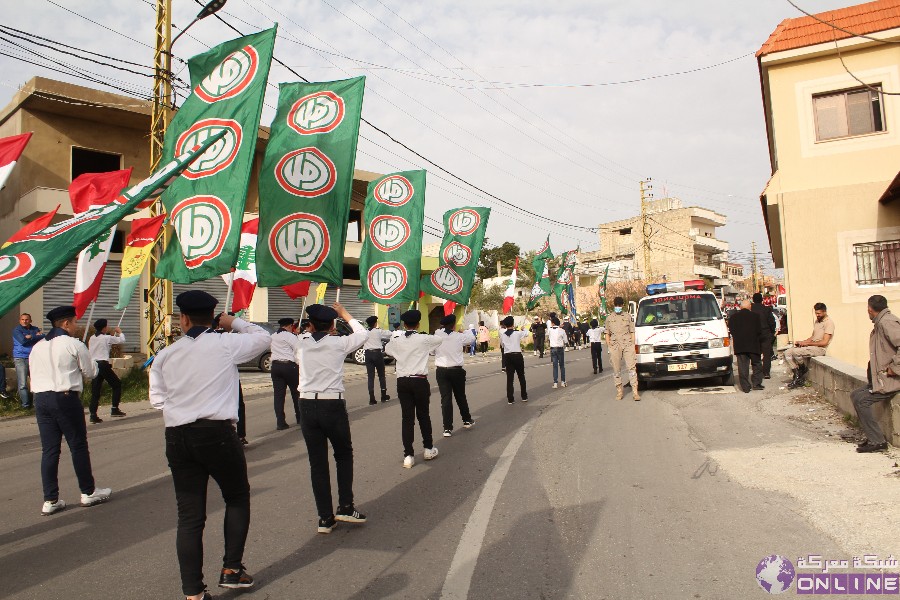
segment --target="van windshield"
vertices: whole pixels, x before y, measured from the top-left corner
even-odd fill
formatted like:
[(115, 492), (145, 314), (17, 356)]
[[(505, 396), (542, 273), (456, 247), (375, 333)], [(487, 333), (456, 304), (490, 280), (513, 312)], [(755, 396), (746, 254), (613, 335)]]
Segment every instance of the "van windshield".
[(680, 295), (664, 295), (654, 296), (641, 301), (639, 307), (635, 326), (649, 326), (686, 323), (711, 320), (722, 318), (717, 301), (711, 294), (682, 294)]

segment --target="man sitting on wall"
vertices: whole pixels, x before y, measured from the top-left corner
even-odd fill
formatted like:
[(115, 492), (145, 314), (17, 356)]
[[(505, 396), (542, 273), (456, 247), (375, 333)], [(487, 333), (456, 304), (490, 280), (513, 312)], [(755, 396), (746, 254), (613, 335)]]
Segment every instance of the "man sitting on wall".
[(812, 334), (809, 338), (795, 342), (793, 347), (784, 352), (785, 361), (792, 370), (793, 377), (787, 388), (793, 389), (805, 386), (809, 358), (815, 356), (822, 356), (826, 354), (826, 349), (833, 337), (835, 329), (834, 323), (827, 314), (827, 306), (821, 302), (814, 305), (815, 320)]

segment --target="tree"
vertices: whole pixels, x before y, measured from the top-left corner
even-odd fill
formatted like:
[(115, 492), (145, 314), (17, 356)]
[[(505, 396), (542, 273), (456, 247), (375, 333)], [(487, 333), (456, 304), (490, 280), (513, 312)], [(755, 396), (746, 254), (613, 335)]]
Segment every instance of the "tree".
[[(505, 242), (501, 245), (496, 247), (483, 249), (479, 260), (479, 264), (476, 271), (477, 278), (481, 280), (497, 276), (497, 262), (501, 262), (501, 269), (504, 274), (508, 274), (511, 272), (516, 260), (520, 253), (520, 246), (511, 242)], [(489, 241), (485, 239), (485, 246)], [(520, 260), (520, 268), (523, 267)]]
[(473, 287), (469, 303), (469, 307), (487, 311), (490, 310), (498, 310), (502, 307), (505, 290), (503, 286), (496, 286), (485, 289), (482, 282), (478, 280)]

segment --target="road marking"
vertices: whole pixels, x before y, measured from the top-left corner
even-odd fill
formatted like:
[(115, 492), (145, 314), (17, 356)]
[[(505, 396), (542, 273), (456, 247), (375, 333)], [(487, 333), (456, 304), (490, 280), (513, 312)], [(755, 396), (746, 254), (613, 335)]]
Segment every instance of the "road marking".
[(463, 600), (467, 598), (473, 575), (493, 509), (503, 483), (517, 452), (535, 423), (536, 415), (520, 428), (507, 445), (490, 474), (467, 522), (452, 561), (441, 592), (441, 600)]

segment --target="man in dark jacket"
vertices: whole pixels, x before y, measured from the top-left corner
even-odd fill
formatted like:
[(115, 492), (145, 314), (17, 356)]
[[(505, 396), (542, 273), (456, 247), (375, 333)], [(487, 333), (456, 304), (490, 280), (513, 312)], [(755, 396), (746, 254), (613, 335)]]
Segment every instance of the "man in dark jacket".
[(761, 341), (762, 349), (762, 372), (765, 379), (770, 379), (771, 362), (774, 354), (773, 348), (773, 344), (776, 333), (776, 329), (775, 318), (771, 306), (764, 305), (762, 294), (757, 292), (753, 294), (752, 312), (757, 313), (762, 321), (762, 333), (763, 337)]
[(534, 348), (534, 355), (543, 358), (544, 354), (544, 349), (547, 326), (540, 318), (536, 316), (530, 330), (533, 336)]
[[(741, 303), (741, 310), (737, 311), (729, 320), (728, 324), (733, 340), (733, 348), (738, 361), (739, 384), (742, 391), (747, 394), (752, 390), (762, 390), (761, 353), (761, 342), (763, 338), (762, 324), (758, 315), (751, 311), (751, 303), (748, 299)], [(752, 364), (752, 377), (749, 373), (749, 368)]]

